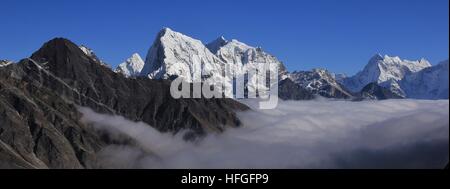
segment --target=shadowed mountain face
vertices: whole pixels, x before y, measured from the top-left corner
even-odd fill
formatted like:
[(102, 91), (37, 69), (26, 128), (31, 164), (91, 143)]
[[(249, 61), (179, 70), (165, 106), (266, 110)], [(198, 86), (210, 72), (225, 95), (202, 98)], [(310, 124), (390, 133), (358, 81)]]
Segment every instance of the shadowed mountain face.
[(314, 98), (314, 94), (306, 89), (295, 83), (290, 79), (288, 78), (279, 82), (279, 93), (278, 95), (280, 99), (285, 100), (310, 100)]
[(377, 100), (396, 99), (400, 99), (404, 98), (402, 97), (388, 89), (381, 86), (376, 83), (370, 83), (363, 88), (359, 94), (359, 97), (355, 100)]
[(104, 66), (99, 62), (89, 57), (76, 45), (66, 39), (55, 39), (48, 42), (28, 59), (23, 60), (17, 64), (11, 65), (0, 69), (0, 160), (0, 167), (51, 168), (76, 168), (91, 167), (87, 163), (91, 159), (95, 158), (95, 153), (109, 141), (97, 133), (90, 127), (79, 121), (82, 115), (77, 111), (77, 106), (89, 107), (97, 112), (120, 115), (135, 121), (143, 121), (163, 132), (171, 132), (176, 133), (182, 130), (190, 130), (185, 137), (191, 138), (204, 135), (208, 132), (221, 132), (227, 127), (236, 127), (240, 126), (240, 121), (236, 116), (235, 111), (243, 111), (249, 108), (231, 99), (173, 99), (170, 94), (170, 82), (165, 80), (135, 79), (128, 79)]
[(290, 74), (291, 79), (297, 84), (303, 88), (309, 91), (313, 94), (328, 98), (345, 99), (349, 99), (353, 98), (353, 94), (345, 89), (345, 87), (338, 83), (333, 75), (329, 71), (322, 69), (314, 69), (311, 71), (296, 71)]

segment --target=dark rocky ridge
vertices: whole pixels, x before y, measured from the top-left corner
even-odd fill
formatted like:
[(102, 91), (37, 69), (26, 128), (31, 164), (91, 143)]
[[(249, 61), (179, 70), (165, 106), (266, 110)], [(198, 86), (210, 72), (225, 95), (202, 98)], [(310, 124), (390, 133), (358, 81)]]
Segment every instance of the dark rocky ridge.
[(100, 136), (89, 127), (80, 121), (81, 115), (77, 110), (75, 104), (67, 101), (53, 91), (41, 86), (39, 82), (26, 77), (27, 73), (22, 70), (18, 65), (12, 65), (5, 69), (0, 69), (0, 168), (75, 168), (92, 167), (88, 164), (89, 160), (95, 159), (95, 152), (99, 150), (105, 143), (103, 143)]
[(364, 87), (361, 91), (356, 99), (357, 100), (377, 100), (396, 99), (400, 99), (404, 98), (400, 96), (388, 89), (381, 86), (376, 83), (370, 83)]
[(347, 90), (344, 86), (338, 83), (335, 78), (331, 73), (326, 70), (322, 69), (314, 69), (311, 71), (296, 71), (290, 74), (293, 81), (305, 89), (316, 95), (319, 95), (326, 98), (347, 99), (353, 99), (353, 94)]
[[(66, 83), (78, 91), (74, 92), (54, 78), (44, 74), (44, 85), (64, 96), (74, 100), (78, 105), (90, 107), (99, 112), (108, 112), (122, 115), (131, 120), (146, 122), (161, 131), (171, 131), (176, 132), (182, 129), (190, 129), (194, 131), (198, 134), (201, 134), (208, 130), (222, 130), (222, 125), (235, 126), (239, 126), (239, 120), (235, 117), (234, 110), (245, 110), (249, 108), (231, 99), (173, 99), (170, 94), (170, 82), (163, 80), (156, 81), (144, 78), (134, 79), (129, 79), (122, 76), (99, 64), (85, 55), (76, 45), (65, 39), (56, 39), (47, 43), (38, 51), (31, 56), (31, 59), (42, 63), (47, 62), (44, 66), (46, 70), (49, 70), (56, 78), (60, 78)], [(34, 76), (35, 79), (42, 77), (40, 76)], [(214, 111), (216, 115), (212, 114)]]
[(73, 43), (65, 39), (58, 38), (48, 42), (28, 59), (23, 60), (16, 64), (0, 69), (0, 163), (0, 167), (15, 168), (88, 168), (90, 160), (95, 159), (95, 153), (102, 147), (106, 145), (108, 141), (90, 127), (79, 121), (82, 115), (77, 111), (77, 106), (86, 106), (97, 112), (120, 115), (135, 121), (142, 121), (163, 132), (178, 132), (182, 130), (190, 130), (188, 137), (202, 136), (208, 132), (221, 132), (227, 127), (237, 127), (241, 124), (234, 111), (248, 111), (248, 107), (231, 99), (173, 99), (170, 94), (170, 82), (162, 80), (158, 81), (143, 78), (129, 79), (113, 72), (85, 54)]
[(292, 81), (292, 80), (288, 78), (279, 82), (278, 88), (279, 88), (278, 95), (280, 99), (285, 100), (310, 100), (314, 98), (314, 94), (297, 84)]

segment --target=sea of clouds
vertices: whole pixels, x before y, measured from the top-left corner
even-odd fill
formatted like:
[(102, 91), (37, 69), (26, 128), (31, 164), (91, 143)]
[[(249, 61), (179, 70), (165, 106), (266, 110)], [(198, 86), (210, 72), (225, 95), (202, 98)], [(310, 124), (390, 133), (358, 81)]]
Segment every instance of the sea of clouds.
[[(128, 121), (122, 117), (98, 114), (87, 108), (80, 108), (84, 120), (100, 130), (105, 131), (112, 137), (126, 136), (134, 140), (135, 145), (110, 145), (99, 152), (97, 165), (101, 168), (327, 168), (443, 168), (449, 161), (449, 100), (432, 101), (422, 100), (393, 100), (352, 102), (348, 101), (317, 100), (313, 101), (281, 101), (275, 110), (256, 110), (238, 113), (244, 125), (236, 129), (230, 129), (220, 134), (211, 134), (196, 142), (187, 142), (182, 139), (182, 134), (175, 135), (159, 132), (145, 123)], [(247, 100), (242, 102), (254, 108), (258, 105), (255, 101)]]

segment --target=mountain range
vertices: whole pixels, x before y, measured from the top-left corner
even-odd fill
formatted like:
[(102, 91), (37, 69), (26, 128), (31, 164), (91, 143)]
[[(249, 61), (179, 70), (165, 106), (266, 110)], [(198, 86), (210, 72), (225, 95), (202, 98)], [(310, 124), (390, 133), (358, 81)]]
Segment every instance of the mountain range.
[[(346, 99), (351, 100), (380, 100), (394, 98), (448, 99), (448, 60), (432, 67), (426, 60), (414, 61), (406, 61), (399, 58), (379, 55), (374, 56), (363, 70), (354, 76), (348, 77), (322, 69), (289, 72), (281, 61), (260, 47), (253, 47), (236, 40), (226, 40), (223, 36), (206, 45), (198, 40), (167, 28), (159, 32), (144, 61), (139, 54), (134, 54), (113, 70), (90, 49), (84, 45), (80, 46), (64, 38), (56, 38), (47, 42), (29, 57), (15, 63), (4, 60), (0, 61), (0, 168), (96, 168), (96, 153), (109, 144), (133, 144), (132, 140), (119, 140), (94, 129), (91, 124), (83, 122), (79, 107), (87, 107), (98, 113), (121, 116), (132, 121), (143, 122), (163, 133), (182, 134), (185, 140), (196, 140), (210, 133), (220, 133), (227, 129), (242, 126), (237, 112), (251, 110), (247, 106), (233, 99), (200, 98), (174, 99), (170, 94), (171, 79), (180, 77), (189, 82), (203, 82), (204, 78), (194, 78), (196, 65), (204, 68), (203, 72), (217, 82), (229, 81), (236, 78), (224, 77), (219, 70), (228, 64), (240, 67), (271, 63), (277, 64), (280, 68), (277, 75), (278, 79), (279, 97), (284, 100), (310, 100), (318, 97)], [(258, 86), (257, 78), (247, 78), (245, 82), (247, 90), (255, 90)], [(246, 73), (237, 73), (244, 78)]]
[(185, 140), (194, 140), (198, 137), (213, 132), (221, 132), (228, 127), (239, 127), (241, 123), (235, 112), (248, 110), (248, 107), (231, 99), (173, 99), (170, 94), (170, 81), (164, 80), (153, 80), (146, 78), (127, 78), (120, 74), (114, 72), (96, 59), (86, 53), (78, 46), (66, 39), (56, 38), (46, 43), (28, 58), (24, 59), (17, 63), (7, 65), (0, 68), (0, 167), (5, 168), (86, 168), (95, 167), (96, 152), (109, 144), (120, 144), (124, 141), (115, 141), (99, 133), (81, 120), (82, 114), (78, 111), (78, 107), (87, 107), (97, 112), (106, 114), (119, 115), (134, 121), (142, 121), (162, 132), (176, 133), (183, 131)]
[[(346, 78), (341, 78), (341, 82), (350, 90), (354, 92), (359, 91), (368, 84), (374, 82), (390, 90), (399, 96), (407, 98), (435, 99), (444, 98), (448, 98), (448, 94), (438, 94), (433, 91), (448, 91), (448, 85), (444, 82), (448, 80), (448, 65), (447, 69), (444, 64), (448, 64), (448, 61), (435, 66), (432, 66), (427, 60), (423, 59), (416, 61), (403, 60), (398, 57), (391, 57), (386, 55), (384, 56), (377, 54), (369, 60), (369, 63), (365, 66), (363, 70), (359, 72), (354, 76)], [(423, 80), (414, 79), (417, 77), (428, 77), (431, 79), (421, 79)], [(414, 87), (420, 85), (425, 87), (419, 88)], [(418, 90), (410, 90), (413, 88), (420, 89)], [(435, 71), (429, 71), (430, 69)]]
[[(153, 79), (167, 79), (181, 77), (187, 81), (192, 82), (197, 79), (192, 77), (195, 73), (195, 66), (204, 68), (203, 72), (218, 82), (230, 81), (236, 78), (225, 78), (219, 70), (226, 65), (233, 65), (241, 69), (245, 66), (252, 68), (258, 64), (275, 63), (279, 68), (278, 78), (280, 81), (289, 79), (312, 95), (330, 98), (353, 99), (361, 99), (361, 93), (364, 87), (375, 84), (387, 89), (386, 91), (396, 95), (389, 95), (404, 98), (433, 99), (448, 99), (448, 61), (432, 66), (427, 60), (423, 59), (416, 61), (404, 60), (400, 58), (377, 54), (372, 57), (364, 68), (354, 76), (348, 77), (342, 74), (336, 74), (324, 69), (314, 69), (310, 71), (298, 71), (288, 72), (283, 63), (274, 56), (259, 47), (253, 47), (235, 39), (227, 40), (222, 36), (209, 43), (205, 44), (200, 41), (165, 27), (158, 34), (147, 55), (145, 63), (136, 55), (119, 65), (116, 71), (124, 73), (128, 77), (147, 77)], [(245, 86), (250, 90), (254, 90), (259, 87), (256, 81), (260, 78), (247, 78)], [(280, 82), (280, 89), (286, 89), (281, 84), (287, 84), (291, 82)], [(245, 73), (237, 73), (238, 77), (244, 77)], [(291, 96), (288, 94), (279, 94), (284, 97)], [(292, 99), (299, 100), (298, 96)], [(293, 93), (292, 91), (281, 91)]]

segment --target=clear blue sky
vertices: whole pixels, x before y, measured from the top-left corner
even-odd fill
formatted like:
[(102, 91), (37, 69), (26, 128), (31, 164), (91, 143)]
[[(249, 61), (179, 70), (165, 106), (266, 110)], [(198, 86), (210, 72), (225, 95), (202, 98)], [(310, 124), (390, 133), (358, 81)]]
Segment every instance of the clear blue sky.
[(132, 53), (137, 52), (144, 58), (158, 31), (165, 26), (201, 40), (206, 43), (222, 35), (229, 39), (234, 38), (254, 46), (259, 46), (276, 56), (286, 64), (289, 70), (306, 70), (317, 67), (326, 68), (335, 72), (353, 74), (362, 68), (373, 54), (378, 52), (383, 54), (396, 55), (406, 59), (417, 59), (424, 57), (434, 64), (449, 57), (449, 0), (313, 0), (293, 1), (273, 0), (268, 1), (232, 0), (223, 1), (197, 0), (173, 0), (167, 1), (119, 0), (0, 0), (0, 59), (18, 60), (27, 57), (45, 42), (55, 37), (65, 37), (79, 44), (84, 44), (95, 50), (99, 57), (115, 67), (119, 63), (129, 57)]

